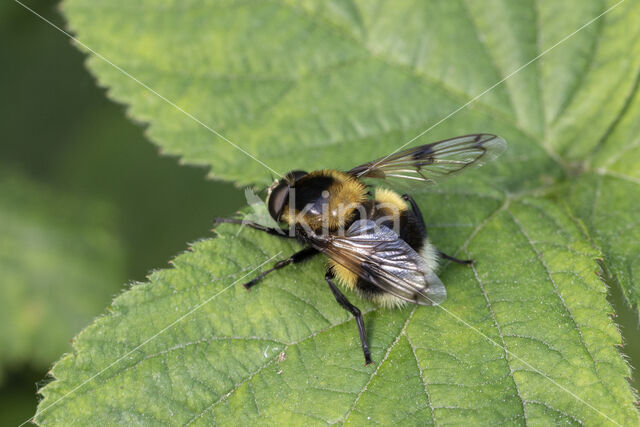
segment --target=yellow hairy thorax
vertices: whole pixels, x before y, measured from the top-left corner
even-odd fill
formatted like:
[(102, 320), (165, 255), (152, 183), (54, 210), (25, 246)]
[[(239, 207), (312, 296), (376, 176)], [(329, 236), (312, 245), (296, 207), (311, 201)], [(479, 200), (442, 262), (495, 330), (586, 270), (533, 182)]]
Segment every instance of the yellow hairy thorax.
[(316, 231), (326, 226), (329, 230), (335, 230), (342, 227), (351, 220), (356, 211), (367, 198), (367, 189), (365, 185), (356, 178), (343, 172), (332, 170), (322, 170), (313, 172), (309, 176), (311, 179), (315, 176), (325, 176), (333, 178), (333, 182), (328, 189), (328, 204), (325, 212), (321, 214), (311, 214), (307, 213), (303, 214), (296, 212), (293, 216), (291, 210), (287, 208), (283, 211), (282, 220), (288, 223), (292, 226), (299, 222), (303, 222)]

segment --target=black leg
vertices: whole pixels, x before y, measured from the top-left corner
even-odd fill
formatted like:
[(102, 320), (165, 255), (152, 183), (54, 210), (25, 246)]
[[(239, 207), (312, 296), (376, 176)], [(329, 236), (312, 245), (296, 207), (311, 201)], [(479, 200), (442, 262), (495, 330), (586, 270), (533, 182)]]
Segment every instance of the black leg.
[[(410, 203), (412, 210), (424, 232), (425, 238), (427, 234), (426, 226), (420, 210), (415, 201), (411, 196), (407, 194), (403, 194), (401, 197), (406, 201)], [(443, 258), (457, 263), (469, 265), (473, 264), (473, 260), (461, 260), (452, 256), (446, 254), (440, 251), (439, 252), (440, 256)]]
[(401, 197), (411, 205), (412, 211), (423, 231), (423, 234), (426, 238), (427, 234), (427, 231), (422, 214), (417, 204), (413, 198), (409, 195), (404, 193)]
[(286, 238), (296, 238), (295, 236), (291, 236), (288, 229), (283, 229), (266, 227), (256, 223), (245, 221), (239, 219), (227, 218), (217, 218), (213, 221), (215, 225), (222, 223), (228, 223), (246, 225), (250, 227), (267, 233), (273, 235)]
[(354, 316), (356, 321), (360, 337), (366, 365), (368, 365), (372, 363), (370, 352), (367, 341), (365, 327), (360, 310), (349, 302), (339, 289), (333, 282), (334, 274), (330, 270), (326, 272), (325, 278), (337, 302)]
[(446, 254), (440, 251), (439, 253), (442, 258), (458, 263), (468, 265), (474, 264), (472, 263), (475, 261), (471, 260), (462, 260)]
[(297, 263), (309, 258), (319, 253), (315, 248), (308, 247), (300, 251), (295, 253), (288, 258), (280, 261), (276, 262), (272, 268), (262, 272), (252, 280), (242, 285), (248, 290), (267, 275), (272, 272), (282, 268), (288, 265)]

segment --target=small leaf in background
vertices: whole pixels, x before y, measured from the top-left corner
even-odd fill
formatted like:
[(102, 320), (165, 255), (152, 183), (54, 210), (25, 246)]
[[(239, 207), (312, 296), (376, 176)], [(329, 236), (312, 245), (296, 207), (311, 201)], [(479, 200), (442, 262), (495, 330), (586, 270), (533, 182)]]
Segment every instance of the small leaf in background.
[(113, 211), (106, 205), (76, 199), (40, 186), (25, 178), (5, 171), (0, 177), (0, 260), (0, 295), (0, 324), (3, 330), (0, 336), (0, 375), (10, 367), (27, 363), (36, 368), (49, 367), (51, 360), (72, 349), (69, 342), (112, 298), (122, 285), (125, 267), (121, 244), (115, 233)]
[[(475, 259), (474, 269), (443, 265), (442, 279), (450, 296), (443, 306), (384, 310), (348, 295), (364, 311), (375, 365), (364, 368), (353, 319), (336, 304), (322, 279), (323, 263), (319, 260), (271, 276), (248, 294), (239, 285), (219, 293), (270, 257), (295, 251), (298, 245), (247, 229), (221, 225), (215, 238), (202, 241), (175, 260), (175, 269), (159, 271), (115, 300), (110, 314), (95, 321), (75, 341), (74, 352), (55, 364), (52, 382), (43, 389), (36, 421), (43, 424), (154, 423), (188, 424), (381, 422), (458, 423), (639, 423), (635, 394), (626, 379), (632, 374), (618, 350), (622, 340), (610, 315), (606, 286), (598, 276), (600, 259), (621, 285), (630, 303), (637, 303), (634, 243), (627, 240), (640, 229), (632, 211), (638, 192), (637, 80), (640, 73), (640, 3), (604, 1), (472, 2), (222, 2), (214, 4), (68, 0), (63, 7), (79, 39), (280, 173), (292, 169), (347, 168), (385, 154), (439, 122), (415, 144), (473, 132), (494, 132), (509, 141), (509, 149), (498, 161), (443, 185), (414, 191), (434, 243), (445, 252)], [(270, 184), (269, 171), (96, 56), (89, 55), (89, 67), (116, 100), (127, 104), (134, 119), (149, 123), (149, 137), (169, 153), (180, 155), (186, 163), (211, 166), (211, 175), (245, 184)], [(552, 46), (552, 50), (447, 120), (439, 121)], [(219, 292), (211, 302), (148, 342), (159, 331)], [(556, 42), (594, 21), (556, 47)]]

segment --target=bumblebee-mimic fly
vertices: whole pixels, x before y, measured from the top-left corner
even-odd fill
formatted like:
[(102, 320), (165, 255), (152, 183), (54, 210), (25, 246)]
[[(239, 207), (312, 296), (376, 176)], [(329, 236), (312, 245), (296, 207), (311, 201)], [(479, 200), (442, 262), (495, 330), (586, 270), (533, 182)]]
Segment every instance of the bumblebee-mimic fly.
[(269, 213), (274, 220), (288, 228), (274, 228), (235, 219), (218, 219), (217, 222), (241, 223), (274, 235), (296, 239), (305, 245), (304, 249), (279, 262), (244, 285), (248, 289), (271, 272), (322, 253), (329, 258), (325, 279), (337, 302), (355, 317), (360, 337), (366, 364), (372, 363), (361, 312), (343, 294), (333, 280), (382, 306), (392, 307), (410, 303), (422, 305), (438, 305), (446, 299), (446, 289), (436, 273), (441, 258), (468, 265), (472, 260), (461, 260), (445, 254), (429, 242), (424, 221), (418, 206), (410, 195), (397, 193), (385, 188), (372, 188), (364, 180), (394, 178), (416, 183), (434, 184), (450, 176), (494, 159), (506, 149), (506, 141), (492, 134), (472, 134), (407, 149), (344, 171), (329, 169), (311, 172), (292, 171), (273, 183), (268, 192), (267, 204)]

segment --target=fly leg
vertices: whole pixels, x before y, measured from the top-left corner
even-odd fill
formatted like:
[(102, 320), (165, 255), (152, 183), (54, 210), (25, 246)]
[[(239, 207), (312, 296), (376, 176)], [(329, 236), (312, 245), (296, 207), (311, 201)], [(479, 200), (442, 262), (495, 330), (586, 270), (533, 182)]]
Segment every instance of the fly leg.
[(446, 254), (441, 251), (439, 251), (440, 256), (443, 258), (453, 262), (460, 263), (458, 264), (472, 265), (474, 261), (470, 259), (468, 260), (462, 260)]
[(267, 233), (273, 235), (286, 238), (296, 238), (295, 236), (291, 235), (288, 229), (273, 228), (264, 226), (253, 222), (245, 221), (239, 219), (229, 218), (216, 218), (214, 221), (214, 225), (222, 223), (230, 223), (235, 224), (246, 225), (250, 227)]
[[(420, 225), (424, 231), (425, 238), (427, 234), (425, 223), (419, 208), (416, 202), (411, 196), (407, 194), (403, 194), (401, 197), (410, 204), (413, 212)], [(450, 261), (455, 262), (461, 264), (469, 265), (473, 264), (473, 260), (462, 260), (446, 254), (442, 251), (438, 251), (441, 257)]]
[(242, 285), (248, 290), (258, 282), (270, 273), (291, 264), (294, 264), (305, 260), (319, 253), (315, 248), (309, 247), (297, 252), (290, 256), (289, 258), (276, 262), (273, 267), (269, 269), (262, 272), (252, 280)]
[(422, 214), (416, 202), (411, 196), (407, 194), (403, 194), (401, 197), (410, 204), (413, 213), (417, 220), (419, 225), (423, 231), (423, 236), (427, 238), (427, 231)]
[(325, 278), (337, 302), (354, 316), (356, 321), (360, 337), (366, 365), (372, 364), (371, 356), (367, 341), (365, 327), (361, 312), (358, 308), (352, 305), (333, 282), (334, 275), (332, 271), (330, 270), (326, 272)]

